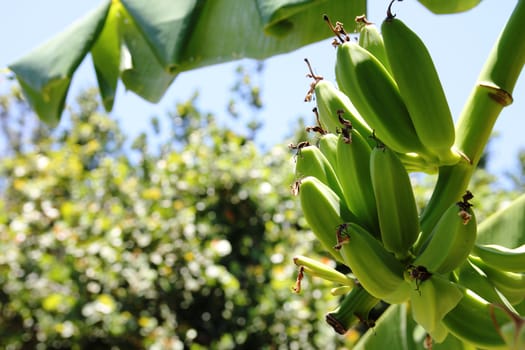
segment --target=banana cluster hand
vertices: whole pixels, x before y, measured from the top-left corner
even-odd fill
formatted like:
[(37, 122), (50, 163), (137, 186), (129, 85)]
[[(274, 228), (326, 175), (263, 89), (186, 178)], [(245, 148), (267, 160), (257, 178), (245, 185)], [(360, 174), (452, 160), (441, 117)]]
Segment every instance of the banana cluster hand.
[(337, 86), (314, 74), (308, 60), (309, 76), (314, 80), (305, 100), (316, 102), (315, 112), (318, 125), (306, 129), (318, 133), (317, 143), (302, 142), (290, 148), (296, 149), (294, 194), (298, 194), (305, 219), (323, 248), (334, 260), (349, 267), (351, 274), (345, 275), (305, 257), (297, 258), (296, 263), (301, 266), (300, 275), (307, 273), (338, 284), (331, 293), (342, 296), (340, 306), (327, 314), (326, 321), (339, 333), (344, 333), (357, 322), (374, 323), (368, 317), (369, 311), (381, 300), (391, 304), (410, 302), (413, 319), (425, 329), (435, 342), (442, 342), (449, 334), (481, 348), (505, 348), (509, 342), (508, 329), (522, 330), (509, 322), (509, 316), (518, 317), (517, 306), (525, 300), (525, 246), (511, 249), (495, 245), (478, 245), (476, 216), (471, 203), (473, 196), (468, 190), (457, 202), (451, 203), (433, 228), (425, 235), (421, 235), (420, 220), (409, 175), (411, 171), (433, 173), (439, 166), (448, 166), (465, 160), (453, 147), (455, 136), (453, 120), (436, 70), (428, 51), (419, 37), (400, 20), (390, 15), (381, 25), (382, 33), (362, 16), (357, 18), (360, 37), (358, 42), (350, 40), (341, 23), (333, 24), (325, 17), (336, 37), (335, 44), (337, 51), (335, 66)]

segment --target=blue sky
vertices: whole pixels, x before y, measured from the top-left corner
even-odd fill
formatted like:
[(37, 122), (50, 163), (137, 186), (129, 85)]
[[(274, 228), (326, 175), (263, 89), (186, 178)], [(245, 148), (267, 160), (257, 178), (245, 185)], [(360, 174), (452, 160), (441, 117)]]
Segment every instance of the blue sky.
[[(437, 16), (431, 13), (414, 0), (400, 2), (395, 5), (396, 14), (421, 36), (429, 48), (441, 77), (454, 116), (458, 115), (494, 42), (502, 29), (516, 2), (508, 1), (485, 0), (475, 9), (461, 14)], [(318, 74), (334, 81), (333, 67), (336, 53), (328, 40), (266, 60), (265, 73), (262, 81), (264, 110), (259, 114), (265, 125), (259, 136), (259, 142), (269, 146), (282, 142), (300, 115), (311, 119), (312, 104), (304, 103), (303, 99), (309, 83), (303, 58), (309, 58)], [(0, 25), (0, 36), (3, 45), (0, 51), (0, 68), (4, 67), (60, 31), (87, 12), (99, 5), (102, 1), (88, 0), (78, 1), (56, 0), (39, 1), (31, 0), (5, 1), (2, 7), (4, 15)], [(233, 72), (239, 61), (200, 69), (180, 74), (159, 104), (151, 104), (120, 88), (113, 115), (125, 121), (125, 129), (133, 135), (148, 127), (147, 116), (162, 115), (173, 106), (174, 101), (187, 99), (197, 88), (200, 92), (199, 105), (205, 110), (226, 114), (228, 92), (233, 82)], [(492, 158), (491, 169), (497, 172), (510, 169), (516, 165), (516, 153), (518, 148), (525, 148), (525, 139), (522, 134), (525, 124), (525, 78), (521, 77), (514, 91), (514, 103), (504, 110), (494, 128), (501, 135), (492, 143), (491, 150)], [(96, 85), (95, 75), (90, 63), (87, 59), (74, 78), (68, 101), (72, 100), (78, 90)], [(368, 19), (379, 24), (384, 17), (387, 1), (369, 0)], [(354, 19), (341, 17), (337, 19), (344, 23), (351, 23)], [(320, 19), (320, 29), (324, 25)]]

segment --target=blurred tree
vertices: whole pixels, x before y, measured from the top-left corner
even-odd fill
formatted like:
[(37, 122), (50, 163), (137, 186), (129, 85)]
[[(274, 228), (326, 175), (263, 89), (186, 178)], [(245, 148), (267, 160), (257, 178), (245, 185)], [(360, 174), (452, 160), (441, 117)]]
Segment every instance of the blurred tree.
[(93, 349), (272, 348), (336, 348), (344, 343), (324, 324), (323, 315), (337, 305), (337, 299), (329, 294), (329, 285), (319, 280), (305, 280), (305, 290), (300, 297), (290, 292), (297, 274), (291, 258), (297, 254), (320, 256), (322, 252), (301, 218), (298, 203), (290, 194), (293, 166), (291, 154), (285, 145), (261, 153), (248, 136), (218, 126), (214, 115), (202, 112), (197, 106), (197, 97), (177, 104), (168, 117), (152, 119), (152, 130), (128, 142), (118, 122), (102, 113), (93, 89), (80, 95), (74, 108), (70, 108), (70, 124), (52, 132), (40, 124), (17, 92), (2, 97), (1, 112), (3, 129), (9, 151), (0, 162), (1, 193), (0, 210), (0, 339), (6, 349)]
[(511, 171), (506, 174), (510, 181), (512, 186), (523, 193), (525, 190), (525, 149), (521, 149), (518, 153), (517, 169), (513, 172)]

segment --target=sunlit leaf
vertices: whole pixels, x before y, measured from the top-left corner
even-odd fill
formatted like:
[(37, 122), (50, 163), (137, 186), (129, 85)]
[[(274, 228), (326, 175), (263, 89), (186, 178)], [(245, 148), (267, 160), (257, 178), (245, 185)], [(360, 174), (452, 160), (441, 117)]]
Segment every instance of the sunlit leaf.
[(116, 2), (112, 2), (110, 9), (105, 21), (104, 26), (93, 46), (91, 51), (99, 88), (105, 110), (109, 112), (112, 110), (120, 73), (120, 39), (118, 26), (119, 20), (120, 3)]
[(315, 0), (256, 0), (256, 4), (258, 8), (261, 17), (264, 30), (267, 34), (279, 36), (286, 35), (296, 27), (298, 23), (304, 20), (301, 17), (309, 7), (316, 6), (327, 6), (323, 1)]
[[(140, 0), (122, 0), (122, 3), (130, 15), (134, 20), (136, 25), (148, 43), (162, 66), (168, 71), (174, 73), (176, 72), (176, 67), (185, 48), (185, 45), (198, 19), (198, 16), (205, 2), (201, 0), (178, 0), (175, 6), (172, 0), (156, 0), (153, 7), (151, 3)], [(238, 4), (242, 7), (241, 3)]]
[(512, 248), (525, 244), (525, 194), (522, 194), (521, 196), (514, 200), (511, 204), (495, 213), (482, 222), (478, 228), (478, 237), (477, 242), (481, 244), (499, 244), (507, 247)]
[(163, 67), (136, 26), (133, 20), (125, 11), (121, 11), (121, 23), (120, 27), (122, 32), (121, 61), (121, 77), (125, 87), (143, 98), (151, 102), (158, 102), (164, 94), (174, 79), (175, 75), (168, 73)]
[(59, 122), (61, 113), (63, 109), (67, 93), (73, 74), (95, 41), (104, 23), (109, 7), (109, 1), (96, 9), (47, 42), (10, 65), (9, 67), (16, 75), (24, 94), (41, 119), (51, 125), (55, 125)]
[(337, 20), (346, 21), (348, 30), (352, 31), (354, 18), (366, 12), (366, 1), (324, 0), (216, 0), (212, 1), (192, 0), (178, 1), (176, 5), (171, 0), (163, 0), (152, 3), (138, 0), (106, 1), (108, 2), (39, 48), (9, 66), (19, 81), (28, 100), (41, 119), (52, 125), (57, 124), (65, 104), (66, 96), (74, 73), (87, 52), (91, 51), (104, 106), (107, 111), (112, 110), (119, 76), (127, 88), (150, 102), (158, 102), (178, 73), (208, 65), (245, 58), (263, 59), (278, 54), (289, 52), (303, 46), (332, 36), (321, 17), (325, 13)]
[[(207, 65), (239, 59), (245, 57), (260, 59), (290, 51), (311, 43), (330, 37), (332, 34), (323, 21), (323, 14), (327, 14), (333, 19), (348, 23), (348, 27), (350, 31), (354, 29), (352, 24), (356, 16), (366, 12), (366, 1), (324, 1), (310, 2), (316, 6), (306, 6), (304, 1), (291, 0), (272, 3), (272, 1), (257, 1), (217, 0), (207, 2), (199, 16), (198, 22), (189, 39), (182, 61), (182, 71)], [(274, 24), (270, 21), (273, 17), (268, 9), (273, 9), (281, 13), (288, 13), (292, 17), (284, 18), (277, 14), (275, 18), (280, 19)], [(296, 6), (298, 12), (294, 13)], [(268, 31), (273, 33), (268, 36)], [(263, 7), (265, 11), (261, 13)]]

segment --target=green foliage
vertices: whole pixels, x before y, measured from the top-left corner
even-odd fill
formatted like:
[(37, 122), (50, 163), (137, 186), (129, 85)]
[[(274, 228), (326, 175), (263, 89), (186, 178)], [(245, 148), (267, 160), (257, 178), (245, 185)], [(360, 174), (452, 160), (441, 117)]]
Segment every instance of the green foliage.
[(9, 65), (18, 80), (29, 103), (41, 119), (51, 125), (58, 125), (63, 109), (66, 96), (73, 76), (83, 58), (91, 52), (101, 96), (105, 109), (109, 112), (113, 107), (118, 80), (122, 81), (126, 89), (151, 102), (158, 102), (177, 75), (181, 72), (213, 64), (247, 58), (260, 59), (287, 52), (326, 38), (331, 34), (318, 28), (322, 25), (322, 13), (328, 13), (333, 15), (344, 13), (349, 19), (366, 12), (366, 0), (349, 1), (343, 0), (322, 1), (310, 0), (250, 0), (182, 1), (175, 4), (170, 0), (159, 0), (152, 3), (134, 0), (105, 1), (97, 8), (45, 43)]
[[(297, 271), (291, 260), (295, 254), (320, 252), (300, 215), (298, 201), (289, 193), (292, 176), (291, 153), (281, 145), (262, 154), (245, 136), (217, 126), (214, 115), (200, 112), (193, 100), (177, 104), (175, 111), (166, 118), (153, 120), (154, 132), (138, 136), (130, 149), (118, 123), (100, 112), (94, 90), (79, 96), (78, 107), (71, 111), (71, 125), (61, 130), (39, 133), (28, 147), (12, 149), (0, 164), (2, 198), (0, 202), (0, 340), (7, 349), (52, 348), (96, 349), (265, 348), (333, 348), (342, 343), (323, 321), (323, 315), (335, 306), (337, 299), (328, 293), (329, 286), (317, 279), (306, 279), (301, 297), (291, 293)], [(4, 97), (2, 115), (15, 116), (20, 109), (13, 104), (13, 98)], [(156, 136), (159, 152), (151, 151), (150, 135)], [(154, 131), (167, 131), (162, 142)]]

